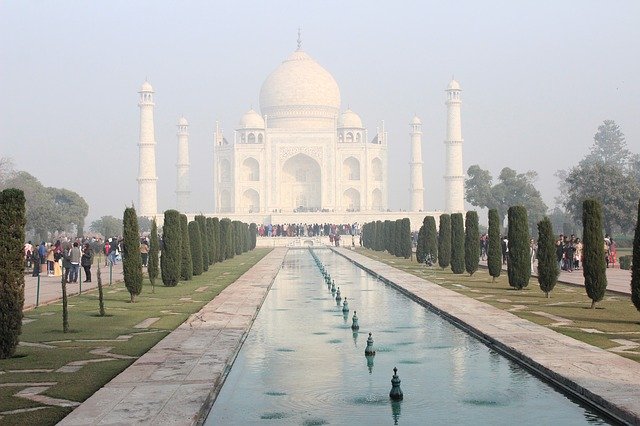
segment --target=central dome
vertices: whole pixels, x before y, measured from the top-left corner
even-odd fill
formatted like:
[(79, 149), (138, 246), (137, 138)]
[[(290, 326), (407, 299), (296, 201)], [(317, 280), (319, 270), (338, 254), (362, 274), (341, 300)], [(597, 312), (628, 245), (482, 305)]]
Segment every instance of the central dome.
[(262, 114), (267, 116), (267, 127), (302, 128), (320, 128), (335, 127), (335, 119), (338, 114), (340, 106), (340, 94), (338, 86), (333, 76), (305, 52), (298, 50), (290, 55), (281, 65), (269, 75), (261, 87), (260, 96), (260, 107)]

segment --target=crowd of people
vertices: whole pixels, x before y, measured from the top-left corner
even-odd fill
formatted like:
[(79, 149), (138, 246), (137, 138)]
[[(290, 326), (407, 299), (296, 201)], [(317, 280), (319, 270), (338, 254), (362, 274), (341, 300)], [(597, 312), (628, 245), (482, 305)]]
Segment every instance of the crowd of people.
[(257, 230), (260, 237), (309, 237), (322, 236), (357, 235), (359, 232), (359, 228), (358, 223), (348, 224), (328, 224), (330, 223), (318, 224), (295, 223), (293, 224), (276, 224), (260, 225)]

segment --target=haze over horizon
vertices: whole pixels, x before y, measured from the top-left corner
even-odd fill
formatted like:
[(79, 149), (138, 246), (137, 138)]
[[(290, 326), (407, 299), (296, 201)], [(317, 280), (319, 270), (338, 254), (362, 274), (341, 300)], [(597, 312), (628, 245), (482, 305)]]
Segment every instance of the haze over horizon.
[(218, 120), (229, 141), (242, 114), (251, 107), (257, 109), (261, 82), (296, 48), (297, 28), (302, 26), (303, 49), (333, 75), (340, 87), (343, 111), (349, 107), (360, 115), (371, 139), (383, 120), (389, 135), (389, 206), (395, 210), (409, 207), (409, 123), (415, 112), (422, 120), (426, 210), (441, 210), (444, 206), (444, 145), (446, 121), (445, 89), (453, 74), (462, 86), (462, 126), (465, 171), (473, 163), (490, 170), (495, 178), (507, 166), (521, 172), (534, 169), (540, 175), (536, 184), (551, 209), (558, 194), (555, 170), (573, 167), (588, 151), (598, 126), (606, 119), (615, 120), (625, 134), (630, 151), (640, 153), (640, 58), (640, 29), (636, 22), (640, 12), (640, 3), (628, 1), (605, 8), (601, 2), (538, 2), (534, 6), (497, 2), (442, 4), (413, 1), (400, 3), (276, 1), (269, 4), (153, 1), (125, 2), (57, 2), (16, 1), (0, 3), (0, 56), (3, 66), (0, 76), (0, 156), (12, 158), (16, 169), (29, 171), (46, 186), (63, 187), (78, 192), (91, 206), (87, 223), (104, 215), (121, 217), (124, 206), (137, 201), (139, 111), (137, 92), (146, 77), (154, 87), (159, 211), (175, 207), (177, 122), (181, 115), (189, 119), (192, 211), (208, 213), (213, 211), (213, 131)]

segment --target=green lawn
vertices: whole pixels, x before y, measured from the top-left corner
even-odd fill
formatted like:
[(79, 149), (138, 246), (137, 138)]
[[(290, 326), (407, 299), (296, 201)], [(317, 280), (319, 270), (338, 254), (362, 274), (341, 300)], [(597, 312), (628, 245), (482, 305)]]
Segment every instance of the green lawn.
[[(620, 347), (622, 343), (614, 341), (620, 339), (640, 344), (640, 314), (631, 301), (629, 296), (607, 293), (604, 300), (598, 303), (596, 309), (590, 309), (591, 300), (587, 296), (584, 288), (557, 283), (548, 300), (540, 289), (536, 278), (531, 279), (528, 287), (522, 290), (513, 290), (508, 283), (506, 271), (493, 283), (486, 269), (480, 269), (471, 277), (467, 274), (453, 274), (449, 268), (442, 270), (438, 267), (427, 267), (416, 262), (395, 257), (386, 253), (359, 248), (360, 253), (459, 293), (482, 301), (503, 310), (507, 310), (518, 316), (574, 338), (604, 349)], [(615, 352), (622, 356), (640, 362), (640, 346), (623, 352)], [(555, 316), (550, 318), (544, 314), (549, 314)]]
[[(61, 302), (35, 309), (25, 313), (25, 321), (20, 340), (41, 346), (19, 346), (15, 357), (0, 361), (0, 424), (35, 425), (55, 424), (70, 412), (72, 408), (62, 408), (31, 401), (14, 395), (27, 386), (6, 386), (11, 383), (56, 383), (40, 394), (50, 397), (80, 402), (85, 400), (187, 319), (190, 314), (196, 312), (267, 254), (271, 249), (260, 248), (209, 267), (209, 271), (175, 287), (164, 287), (158, 279), (153, 294), (150, 282), (146, 281), (141, 295), (136, 298), (136, 304), (129, 303), (129, 295), (122, 282), (104, 288), (106, 317), (98, 317), (98, 294), (96, 290), (69, 298), (69, 315), (70, 333), (62, 333)], [(55, 372), (60, 368), (74, 361), (96, 360), (109, 359), (103, 362), (90, 362), (74, 372)], [(124, 359), (115, 359), (91, 352), (107, 349), (110, 353), (132, 357)], [(161, 318), (146, 329), (133, 327), (148, 318)], [(37, 411), (29, 411), (16, 414), (2, 414), (7, 411), (40, 407)], [(108, 282), (108, 276), (104, 273), (103, 280)], [(28, 370), (46, 370), (38, 372), (28, 372)]]

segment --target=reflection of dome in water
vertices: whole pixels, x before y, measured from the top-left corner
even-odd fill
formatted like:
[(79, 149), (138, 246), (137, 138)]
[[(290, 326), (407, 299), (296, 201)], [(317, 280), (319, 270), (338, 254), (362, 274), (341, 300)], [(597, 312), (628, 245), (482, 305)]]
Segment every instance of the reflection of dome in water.
[(269, 127), (326, 128), (334, 125), (340, 106), (340, 94), (338, 86), (332, 75), (307, 54), (300, 49), (293, 53), (269, 75), (263, 84), (260, 93), (260, 106), (262, 114), (267, 116)]
[(240, 129), (244, 128), (249, 129), (264, 129), (265, 124), (263, 119), (255, 110), (251, 109), (243, 115), (239, 123), (239, 127)]

